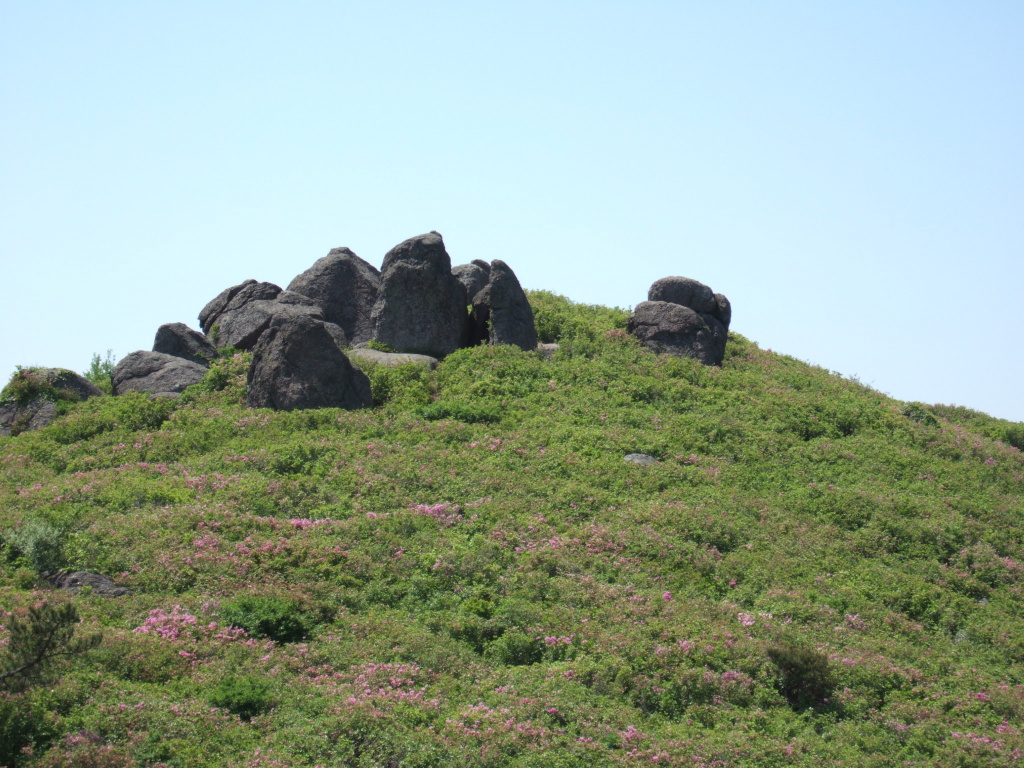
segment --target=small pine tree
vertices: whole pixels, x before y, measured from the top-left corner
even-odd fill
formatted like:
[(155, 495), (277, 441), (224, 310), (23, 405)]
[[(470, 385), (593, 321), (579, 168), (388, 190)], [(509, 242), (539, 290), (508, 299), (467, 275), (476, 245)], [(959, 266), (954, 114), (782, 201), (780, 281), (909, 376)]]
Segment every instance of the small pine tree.
[(80, 619), (75, 606), (70, 603), (53, 605), (44, 602), (29, 608), (27, 616), (12, 618), (8, 625), (9, 635), (8, 643), (4, 653), (0, 658), (0, 686), (13, 691), (19, 691), (46, 680), (55, 660), (77, 654), (96, 646), (102, 639), (99, 634), (79, 639), (73, 637)]

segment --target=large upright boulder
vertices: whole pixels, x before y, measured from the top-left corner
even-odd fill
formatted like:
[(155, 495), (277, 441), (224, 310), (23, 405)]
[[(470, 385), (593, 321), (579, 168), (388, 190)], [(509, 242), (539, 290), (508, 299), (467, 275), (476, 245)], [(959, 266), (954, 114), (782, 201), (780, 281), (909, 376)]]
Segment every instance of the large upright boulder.
[(659, 354), (669, 354), (682, 357), (691, 357), (706, 365), (720, 365), (724, 357), (727, 334), (725, 326), (709, 313), (701, 314), (688, 307), (663, 301), (649, 301), (638, 304), (627, 323), (627, 331), (639, 339), (644, 346)]
[(275, 318), (256, 344), (248, 375), (247, 404), (251, 407), (263, 407), (284, 410), (320, 408), (337, 408), (353, 409), (373, 407), (369, 379), (349, 361), (342, 349), (344, 345), (344, 332), (337, 326), (306, 315), (292, 318)]
[(164, 396), (176, 396), (193, 384), (198, 383), (206, 375), (207, 367), (183, 358), (157, 352), (139, 350), (130, 354), (119, 362), (112, 373), (114, 395), (121, 395), (131, 391), (135, 391)]
[(309, 317), (323, 322), (324, 318), (322, 310), (311, 298), (289, 291), (282, 291), (275, 298), (253, 300), (233, 306), (229, 305), (228, 309), (218, 316), (214, 341), (218, 348), (233, 347), (244, 350), (252, 350), (261, 336), (270, 326), (273, 320), (284, 322), (301, 317)]
[(473, 314), (470, 343), (513, 344), (527, 351), (536, 349), (538, 341), (532, 309), (516, 275), (503, 260), (493, 260), (490, 265), (488, 284), (473, 297)]
[(181, 323), (168, 323), (159, 327), (155, 337), (153, 351), (185, 359), (199, 364), (208, 367), (212, 361), (219, 357), (218, 351), (205, 336)]
[(48, 426), (59, 414), (58, 403), (80, 401), (105, 394), (97, 386), (82, 376), (70, 370), (59, 368), (23, 368), (18, 371), (0, 393), (0, 436), (14, 435)]
[(462, 347), (466, 340), (468, 328), (466, 289), (452, 273), (451, 261), (440, 234), (434, 231), (404, 241), (393, 248), (385, 256), (381, 272), (381, 289), (371, 314), (375, 339), (400, 352), (411, 352), (442, 357)]
[(326, 256), (316, 261), (309, 269), (295, 277), (287, 286), (287, 290), (308, 297), (322, 309), (324, 320), (342, 327), (350, 344), (357, 344), (369, 341), (373, 336), (373, 327), (370, 317), (380, 291), (381, 277), (379, 270), (358, 256), (347, 247), (333, 248)]

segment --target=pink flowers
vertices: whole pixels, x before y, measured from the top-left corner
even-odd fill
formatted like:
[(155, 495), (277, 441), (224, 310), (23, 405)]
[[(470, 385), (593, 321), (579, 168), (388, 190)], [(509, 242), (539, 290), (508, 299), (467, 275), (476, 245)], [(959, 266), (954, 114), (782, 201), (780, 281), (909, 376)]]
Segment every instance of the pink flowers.
[(745, 627), (751, 627), (755, 625), (755, 621), (754, 617), (750, 614), (745, 612), (741, 612), (737, 614), (737, 618), (740, 624)]
[(671, 592), (667, 591), (665, 591), (662, 596), (663, 600), (667, 602), (671, 602), (673, 599)]
[(325, 518), (317, 520), (310, 520), (306, 518), (301, 519), (289, 519), (288, 522), (296, 528), (300, 530), (304, 530), (315, 527), (321, 524), (335, 522), (329, 518)]
[(145, 622), (132, 631), (139, 634), (152, 634), (167, 640), (177, 640), (183, 636), (192, 639), (192, 629), (197, 623), (196, 617), (183, 611), (179, 605), (172, 608), (172, 612), (168, 613), (160, 609), (151, 610)]
[(548, 636), (544, 637), (544, 641), (548, 646), (561, 645), (571, 645), (575, 636), (574, 634), (567, 636)]
[(445, 527), (449, 527), (454, 525), (461, 521), (463, 517), (460, 513), (461, 508), (457, 505), (453, 506), (448, 503), (442, 503), (434, 505), (417, 505), (412, 509), (415, 513), (431, 517), (439, 522)]

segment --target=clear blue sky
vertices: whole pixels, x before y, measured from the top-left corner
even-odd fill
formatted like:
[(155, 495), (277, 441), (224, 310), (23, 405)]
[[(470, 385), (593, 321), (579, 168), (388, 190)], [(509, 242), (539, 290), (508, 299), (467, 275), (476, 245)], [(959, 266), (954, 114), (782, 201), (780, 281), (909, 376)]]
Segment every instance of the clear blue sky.
[(284, 285), (332, 247), (346, 245), (378, 267), (389, 246), (432, 228), (442, 232), (454, 263), (502, 257), (529, 288), (546, 288), (585, 303), (637, 305), (654, 279), (679, 274), (703, 281), (733, 301), (733, 329), (767, 347), (852, 376), (900, 399), (962, 404), (1016, 421), (1024, 419), (1024, 3), (1016, 2), (409, 2), (8, 2), (0, 4), (0, 252), (3, 286), (0, 376), (22, 363), (86, 369), (93, 352), (150, 349), (158, 325), (178, 320), (196, 327), (198, 310), (221, 289), (250, 277)]

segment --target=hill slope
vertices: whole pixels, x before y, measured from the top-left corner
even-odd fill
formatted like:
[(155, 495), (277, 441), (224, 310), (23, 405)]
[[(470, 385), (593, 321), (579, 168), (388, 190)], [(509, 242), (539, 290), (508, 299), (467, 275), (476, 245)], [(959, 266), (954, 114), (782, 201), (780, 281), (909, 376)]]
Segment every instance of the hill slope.
[[(103, 641), (53, 669), (60, 682), (0, 693), (0, 764), (40, 766), (435, 766), (750, 765), (1011, 765), (1024, 757), (1024, 550), (1024, 461), (1020, 427), (963, 409), (900, 403), (857, 383), (778, 354), (733, 334), (721, 369), (644, 352), (623, 330), (626, 313), (532, 293), (541, 339), (563, 344), (552, 361), (514, 348), (474, 348), (451, 354), (436, 371), (367, 367), (379, 406), (371, 411), (250, 412), (244, 406), (245, 355), (224, 361), (177, 402), (129, 396), (87, 400), (45, 430), (0, 440), (0, 603), (13, 621), (38, 601), (74, 603), (83, 619), (79, 634), (102, 630)], [(38, 574), (59, 567), (106, 573), (133, 591), (128, 597), (67, 596), (44, 587)], [(659, 460), (646, 468), (622, 460), (635, 451)]]

